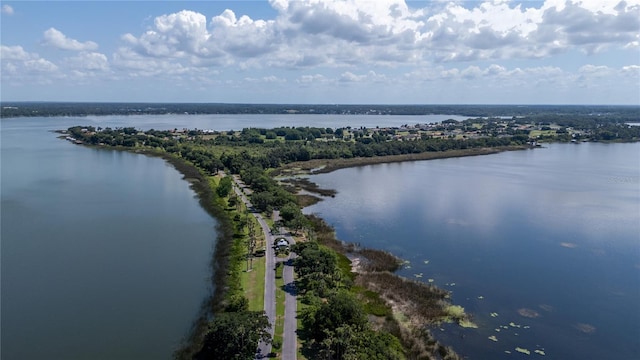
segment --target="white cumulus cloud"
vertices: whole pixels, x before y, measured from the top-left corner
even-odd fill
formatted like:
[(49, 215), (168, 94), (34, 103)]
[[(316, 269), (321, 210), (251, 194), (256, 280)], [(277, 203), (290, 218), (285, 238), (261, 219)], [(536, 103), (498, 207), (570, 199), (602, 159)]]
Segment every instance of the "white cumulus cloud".
[(43, 43), (47, 45), (55, 47), (62, 50), (83, 51), (94, 50), (98, 48), (98, 45), (94, 42), (91, 41), (81, 42), (77, 40), (69, 38), (60, 31), (52, 27), (44, 32), (44, 36)]
[(141, 35), (126, 34), (122, 38), (130, 44), (132, 50), (144, 56), (163, 58), (187, 59), (192, 63), (205, 59), (219, 58), (215, 65), (262, 66), (275, 66), (291, 68), (351, 66), (360, 65), (384, 66), (515, 58), (543, 58), (574, 49), (593, 54), (609, 47), (628, 48), (637, 46), (640, 40), (640, 0), (632, 0), (618, 3), (563, 0), (515, 3), (508, 1), (473, 2), (462, 5), (458, 2), (432, 2), (421, 8), (410, 7), (404, 0), (344, 0), (340, 1), (320, 0), (299, 1), (293, 0), (271, 0), (270, 4), (278, 13), (274, 20), (253, 19), (245, 15), (239, 16), (228, 9), (210, 19), (203, 14), (187, 10), (157, 17), (152, 27)]
[(27, 60), (33, 57), (37, 57), (37, 55), (28, 53), (20, 46), (10, 46), (0, 45), (0, 59), (5, 60)]
[(66, 59), (67, 64), (72, 68), (77, 70), (94, 71), (105, 71), (109, 70), (109, 62), (107, 58), (104, 54), (96, 52), (84, 52), (72, 57)]
[(14, 8), (7, 4), (3, 4), (1, 8), (1, 13), (4, 14), (9, 15), (13, 15), (14, 13)]
[(31, 53), (26, 51), (20, 46), (12, 46), (0, 45), (0, 72), (3, 83), (21, 86), (29, 84), (50, 84), (54, 79), (58, 79), (65, 76), (60, 70), (59, 66), (52, 62), (39, 56), (37, 53)]

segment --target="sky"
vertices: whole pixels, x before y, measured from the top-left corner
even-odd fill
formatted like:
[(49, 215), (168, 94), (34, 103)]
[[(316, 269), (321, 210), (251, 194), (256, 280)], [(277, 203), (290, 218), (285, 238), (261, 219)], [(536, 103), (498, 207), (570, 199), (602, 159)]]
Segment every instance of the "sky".
[(230, 103), (335, 104), (621, 104), (640, 105), (640, 0), (450, 1), (355, 0), (170, 1), (0, 1), (0, 58), (1, 62), (0, 97), (2, 101), (195, 102)]

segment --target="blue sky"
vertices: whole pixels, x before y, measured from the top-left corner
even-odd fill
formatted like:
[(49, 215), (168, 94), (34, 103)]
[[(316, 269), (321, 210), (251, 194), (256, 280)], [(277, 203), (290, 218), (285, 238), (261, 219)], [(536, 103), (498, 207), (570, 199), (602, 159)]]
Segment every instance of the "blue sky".
[(273, 0), (263, 1), (1, 1), (1, 100), (6, 101), (102, 101), (283, 103), (468, 104), (640, 104), (640, 0), (616, 1), (601, 0), (489, 1), (318, 0)]

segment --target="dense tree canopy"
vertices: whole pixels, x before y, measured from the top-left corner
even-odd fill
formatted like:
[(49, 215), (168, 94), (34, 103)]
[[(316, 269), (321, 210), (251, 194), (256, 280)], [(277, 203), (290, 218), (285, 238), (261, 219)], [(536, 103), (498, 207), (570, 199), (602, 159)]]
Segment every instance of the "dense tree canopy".
[(204, 346), (200, 353), (198, 354), (197, 359), (232, 359), (243, 360), (254, 359), (256, 351), (259, 341), (270, 341), (271, 336), (268, 330), (269, 325), (268, 320), (264, 312), (256, 312), (242, 311), (240, 312), (227, 312), (216, 314), (214, 319), (210, 323), (208, 332), (205, 337)]
[(232, 181), (231, 177), (227, 176), (225, 176), (225, 177), (221, 179), (216, 190), (217, 194), (221, 197), (225, 197), (229, 195), (231, 193), (232, 189)]

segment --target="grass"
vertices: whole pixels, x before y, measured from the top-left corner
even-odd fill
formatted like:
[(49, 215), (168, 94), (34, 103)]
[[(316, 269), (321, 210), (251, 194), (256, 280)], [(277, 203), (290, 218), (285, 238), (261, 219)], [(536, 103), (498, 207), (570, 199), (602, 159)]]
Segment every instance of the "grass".
[(307, 178), (292, 178), (282, 181), (293, 186), (297, 189), (302, 189), (312, 193), (327, 197), (334, 197), (338, 191), (331, 189), (324, 189), (320, 188), (317, 184), (311, 181)]
[[(302, 318), (301, 314), (303, 313), (305, 309), (308, 305), (304, 304), (301, 296), (296, 296), (297, 308), (296, 318), (297, 326), (297, 333), (299, 334), (302, 330), (303, 332)], [(303, 347), (299, 340), (300, 336), (298, 335), (297, 348), (297, 359), (305, 360), (306, 358), (302, 352)]]
[(285, 292), (283, 289), (284, 284), (283, 271), (284, 267), (282, 263), (277, 263), (281, 265), (276, 266), (276, 279), (275, 284), (276, 290), (276, 320), (275, 318), (274, 344), (280, 344), (280, 348), (281, 347), (283, 340), (284, 321), (285, 305)]
[(243, 271), (241, 280), (242, 282), (242, 287), (244, 290), (244, 294), (247, 298), (249, 302), (249, 311), (260, 311), (264, 310), (264, 298), (265, 276), (265, 257), (256, 257), (253, 261), (253, 270), (249, 272)]
[(535, 138), (539, 136), (552, 136), (556, 135), (556, 130), (531, 130), (529, 134), (529, 135), (531, 138)]
[(397, 257), (387, 251), (367, 248), (360, 248), (355, 253), (360, 256), (364, 257), (365, 261), (362, 262), (362, 266), (364, 270), (369, 271), (387, 271), (394, 272), (399, 268), (402, 261)]
[(494, 154), (504, 151), (525, 149), (527, 147), (521, 146), (506, 146), (502, 147), (480, 148), (452, 150), (433, 152), (427, 152), (414, 154), (394, 155), (361, 158), (339, 159), (313, 159), (308, 161), (289, 163), (274, 171), (274, 175), (285, 173), (293, 169), (300, 173), (308, 173), (315, 169), (321, 169), (312, 172), (315, 174), (324, 173), (328, 173), (338, 169), (377, 164), (409, 161), (437, 159), (470, 156)]
[(302, 208), (310, 206), (315, 204), (321, 201), (322, 199), (318, 197), (312, 195), (302, 194), (297, 194), (296, 197), (296, 201), (298, 205)]
[(368, 290), (361, 286), (353, 286), (351, 291), (354, 292), (363, 305), (365, 312), (372, 315), (381, 317), (392, 316), (392, 310), (390, 306), (381, 298), (379, 294), (373, 291)]

